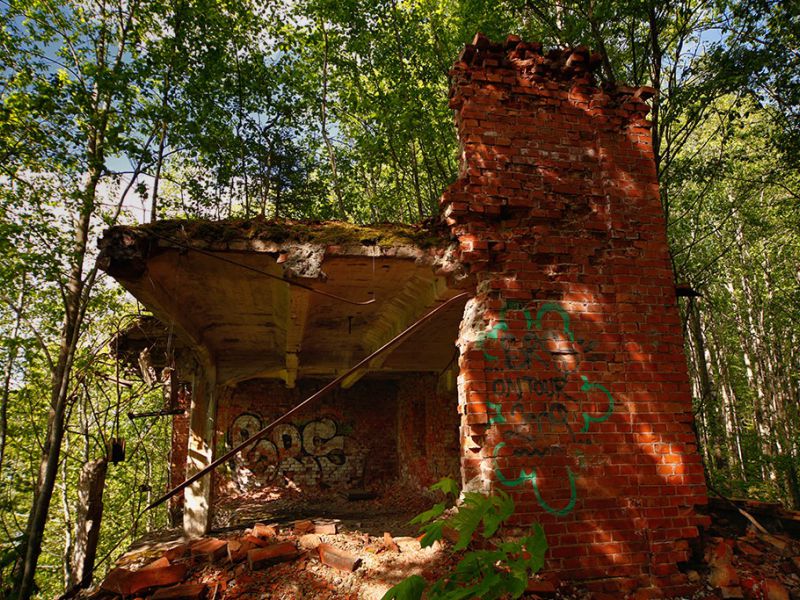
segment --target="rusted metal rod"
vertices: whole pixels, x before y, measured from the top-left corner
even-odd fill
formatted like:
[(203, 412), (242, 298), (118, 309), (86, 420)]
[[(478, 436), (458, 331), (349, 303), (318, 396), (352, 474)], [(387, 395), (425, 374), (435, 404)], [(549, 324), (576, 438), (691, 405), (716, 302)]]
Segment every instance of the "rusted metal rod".
[(146, 510), (151, 509), (158, 506), (230, 459), (242, 450), (265, 436), (272, 428), (286, 420), (292, 415), (306, 405), (321, 397), (336, 387), (347, 377), (368, 364), (376, 357), (407, 337), (424, 324), (432, 319), (446, 308), (457, 301), (468, 297), (470, 293), (464, 292), (451, 298), (429, 312), (388, 342), (344, 373), (327, 384), (322, 388), (272, 422), (200, 471), (169, 491), (149, 505)]
[(130, 420), (133, 420), (141, 418), (154, 417), (168, 416), (181, 415), (185, 413), (185, 409), (166, 409), (136, 413), (132, 412), (128, 412), (127, 415)]

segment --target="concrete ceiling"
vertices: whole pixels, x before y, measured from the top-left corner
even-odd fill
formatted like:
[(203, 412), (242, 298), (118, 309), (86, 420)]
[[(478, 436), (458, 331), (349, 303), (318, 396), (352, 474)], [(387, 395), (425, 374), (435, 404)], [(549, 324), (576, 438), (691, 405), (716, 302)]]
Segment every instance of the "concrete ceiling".
[[(116, 278), (186, 345), (217, 365), (217, 380), (225, 385), (256, 377), (282, 378), (290, 387), (301, 377), (332, 377), (346, 371), (439, 304), (460, 293), (456, 265), (448, 262), (442, 249), (353, 245), (343, 247), (287, 242), (239, 250), (199, 248), (166, 243), (143, 245), (139, 236), (134, 251), (124, 236), (107, 236), (101, 244), (101, 266)], [(442, 371), (452, 360), (464, 303), (460, 301), (371, 365), (371, 372)], [(375, 300), (368, 304), (353, 304), (286, 283), (288, 266), (293, 282), (359, 303)], [(350, 386), (365, 372), (350, 379)]]

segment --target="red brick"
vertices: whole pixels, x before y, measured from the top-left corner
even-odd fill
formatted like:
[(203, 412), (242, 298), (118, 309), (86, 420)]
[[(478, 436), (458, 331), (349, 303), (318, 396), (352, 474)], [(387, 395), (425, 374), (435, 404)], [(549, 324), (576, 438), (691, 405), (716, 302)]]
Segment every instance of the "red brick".
[(101, 584), (103, 590), (125, 596), (129, 596), (150, 588), (169, 586), (178, 583), (184, 579), (188, 569), (187, 565), (172, 565), (136, 571), (120, 568), (112, 569)]
[(197, 558), (204, 559), (209, 562), (214, 562), (222, 558), (227, 556), (226, 541), (214, 538), (206, 538), (192, 544), (190, 547), (192, 557)]
[(291, 560), (297, 557), (298, 553), (295, 544), (291, 542), (284, 542), (260, 548), (250, 550), (247, 554), (248, 563), (251, 570), (261, 569), (276, 563)]
[(277, 536), (277, 530), (272, 526), (261, 523), (255, 523), (252, 531), (252, 535), (259, 538), (273, 538)]
[(339, 570), (351, 572), (357, 569), (361, 562), (359, 558), (345, 551), (325, 543), (321, 543), (318, 548), (319, 556), (322, 563), (328, 566), (335, 568)]

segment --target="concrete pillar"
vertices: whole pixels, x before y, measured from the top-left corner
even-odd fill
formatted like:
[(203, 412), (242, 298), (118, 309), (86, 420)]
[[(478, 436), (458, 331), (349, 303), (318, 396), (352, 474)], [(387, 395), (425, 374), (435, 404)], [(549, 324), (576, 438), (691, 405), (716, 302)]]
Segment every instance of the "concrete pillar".
[[(216, 368), (211, 366), (199, 370), (195, 377), (191, 401), (190, 426), (189, 432), (186, 477), (190, 477), (209, 465), (213, 460), (213, 442), (217, 403), (219, 392), (216, 382)], [(206, 534), (210, 525), (211, 485), (211, 474), (208, 474), (184, 490), (184, 507), (183, 524), (185, 536), (191, 537), (199, 537)]]

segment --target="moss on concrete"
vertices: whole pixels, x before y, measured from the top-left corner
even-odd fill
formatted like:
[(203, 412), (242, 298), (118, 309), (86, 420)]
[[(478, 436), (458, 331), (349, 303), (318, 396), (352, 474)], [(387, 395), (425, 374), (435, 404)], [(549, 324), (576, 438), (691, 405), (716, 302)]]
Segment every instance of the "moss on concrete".
[(389, 247), (405, 245), (412, 245), (423, 248), (447, 245), (450, 236), (448, 230), (436, 224), (413, 225), (388, 223), (361, 225), (337, 221), (316, 222), (284, 221), (269, 221), (257, 218), (248, 220), (240, 219), (231, 219), (219, 221), (197, 220), (166, 220), (130, 228), (140, 234), (146, 235), (151, 232), (155, 234), (182, 240), (191, 239), (212, 242), (229, 242), (235, 240), (255, 240), (272, 241), (277, 243), (292, 242), (345, 246), (354, 245)]

